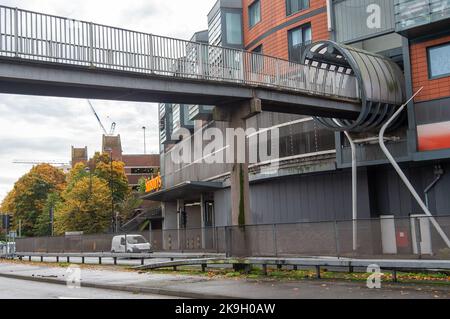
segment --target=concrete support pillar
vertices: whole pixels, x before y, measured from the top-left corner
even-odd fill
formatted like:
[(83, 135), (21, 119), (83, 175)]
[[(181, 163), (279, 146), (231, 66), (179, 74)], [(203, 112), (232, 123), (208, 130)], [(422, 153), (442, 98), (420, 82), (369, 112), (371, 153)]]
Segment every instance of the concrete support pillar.
[[(245, 162), (239, 162), (238, 151), (239, 148), (235, 137), (235, 146), (233, 150), (234, 162), (230, 177), (231, 183), (231, 188), (232, 212), (231, 221), (233, 226), (252, 223), (250, 211), (248, 164), (249, 163), (248, 140), (246, 140), (245, 147)], [(244, 101), (239, 105), (231, 105), (216, 107), (213, 115), (215, 120), (224, 121), (228, 121), (230, 128), (247, 130), (246, 121), (247, 119), (261, 112), (261, 100), (255, 98), (248, 101)]]
[(182, 233), (181, 230), (184, 226), (182, 224), (182, 218), (181, 213), (185, 211), (185, 203), (183, 199), (178, 199), (177, 202), (177, 241), (178, 245), (176, 249), (181, 250), (181, 243), (182, 245), (181, 237)]
[(206, 228), (205, 213), (205, 195), (203, 194), (201, 194), (200, 199), (200, 205), (201, 223), (201, 229), (202, 229), (201, 233), (201, 237), (202, 249), (205, 249), (206, 247), (206, 231), (205, 226)]

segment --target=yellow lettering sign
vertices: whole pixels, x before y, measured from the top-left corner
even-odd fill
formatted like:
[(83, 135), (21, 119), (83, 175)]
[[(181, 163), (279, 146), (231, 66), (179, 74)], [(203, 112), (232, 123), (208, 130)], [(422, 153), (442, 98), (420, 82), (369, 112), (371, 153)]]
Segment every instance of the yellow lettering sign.
[(157, 191), (161, 189), (162, 187), (162, 179), (159, 173), (158, 176), (152, 179), (146, 181), (146, 192), (148, 193)]

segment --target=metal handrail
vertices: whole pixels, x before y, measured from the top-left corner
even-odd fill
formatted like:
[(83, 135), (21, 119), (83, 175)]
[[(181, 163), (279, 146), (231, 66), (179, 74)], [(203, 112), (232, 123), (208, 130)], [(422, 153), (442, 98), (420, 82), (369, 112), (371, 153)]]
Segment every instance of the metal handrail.
[(56, 63), (106, 69), (159, 75), (185, 79), (198, 79), (206, 81), (236, 83), (248, 86), (266, 87), (317, 95), (359, 100), (360, 96), (356, 78), (352, 75), (333, 70), (328, 70), (320, 67), (308, 66), (283, 59), (246, 51), (160, 36), (46, 14), (0, 5), (0, 56), (52, 63)]

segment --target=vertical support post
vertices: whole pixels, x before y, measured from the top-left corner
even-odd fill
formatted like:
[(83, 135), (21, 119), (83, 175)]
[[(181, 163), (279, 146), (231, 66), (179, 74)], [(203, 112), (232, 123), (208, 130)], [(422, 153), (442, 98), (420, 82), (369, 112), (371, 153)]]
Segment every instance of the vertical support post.
[(29, 256), (29, 262), (31, 262), (32, 258), (33, 257)]
[(202, 266), (202, 272), (205, 272), (207, 267), (207, 264), (202, 264), (201, 268)]
[(201, 220), (201, 239), (202, 249), (206, 249), (206, 220), (205, 216), (206, 212), (205, 202), (205, 198), (204, 194), (201, 194), (200, 197), (200, 202), (201, 208), (200, 206)]
[(269, 275), (268, 274), (267, 268), (267, 264), (263, 264), (262, 267), (264, 277), (265, 276)]
[(67, 256), (67, 263), (70, 263), (70, 258), (71, 257)]
[(40, 259), (41, 263), (44, 261), (43, 256), (40, 256)]
[(94, 27), (92, 22), (90, 22), (89, 25), (89, 61), (92, 68), (94, 65)]
[(336, 255), (338, 258), (340, 255), (340, 249), (339, 240), (338, 223), (336, 219), (334, 222), (335, 238)]
[(82, 264), (85, 264), (85, 257), (83, 255), (82, 260)]
[(145, 260), (143, 257), (141, 260), (141, 266), (144, 266), (145, 262)]
[(273, 224), (272, 227), (273, 237), (273, 241), (275, 256), (278, 257), (277, 242), (277, 231), (276, 224)]
[(102, 257), (99, 257), (99, 265), (103, 264), (102, 263)]
[(153, 35), (149, 35), (149, 67), (151, 72), (154, 72), (154, 63), (153, 40)]
[(56, 262), (59, 263), (59, 256), (56, 257)]
[(393, 270), (392, 274), (393, 282), (396, 283), (398, 282), (397, 271), (398, 270), (394, 269)]
[(316, 267), (316, 275), (317, 279), (321, 279), (321, 268), (318, 264)]
[(19, 49), (19, 34), (18, 36), (19, 30), (19, 17), (18, 8), (15, 8), (14, 11), (14, 33), (15, 51), (15, 57), (18, 57)]
[(117, 265), (117, 257), (113, 257), (114, 265)]
[(357, 205), (357, 163), (356, 146), (353, 140), (348, 132), (344, 132), (351, 145), (352, 161), (352, 204), (353, 236), (353, 251), (356, 252), (357, 250), (357, 216), (358, 218)]

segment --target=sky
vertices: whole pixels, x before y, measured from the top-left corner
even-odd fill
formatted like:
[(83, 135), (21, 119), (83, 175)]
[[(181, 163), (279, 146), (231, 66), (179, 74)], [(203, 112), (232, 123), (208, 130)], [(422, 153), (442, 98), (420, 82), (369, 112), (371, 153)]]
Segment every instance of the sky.
[[(0, 94), (0, 202), (12, 188), (16, 180), (31, 169), (31, 165), (13, 164), (13, 160), (40, 161), (55, 161), (70, 162), (71, 146), (80, 147), (88, 146), (89, 157), (101, 148), (102, 131), (86, 100)], [(2, 5), (62, 16), (159, 35), (185, 39), (190, 39), (195, 32), (207, 29), (207, 15), (216, 0), (79, 0), (0, 0)], [(134, 103), (93, 100), (92, 103), (108, 131), (112, 122), (117, 122), (116, 133), (121, 135), (124, 153), (132, 154), (143, 153), (144, 147), (142, 126), (147, 126), (147, 152), (158, 153), (158, 118), (157, 103)]]

